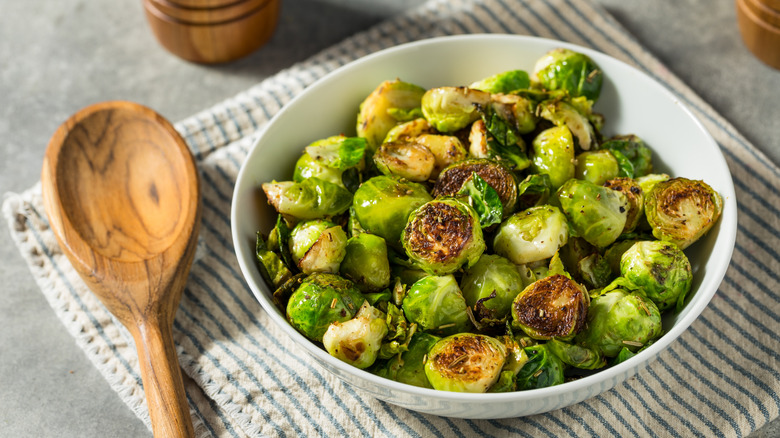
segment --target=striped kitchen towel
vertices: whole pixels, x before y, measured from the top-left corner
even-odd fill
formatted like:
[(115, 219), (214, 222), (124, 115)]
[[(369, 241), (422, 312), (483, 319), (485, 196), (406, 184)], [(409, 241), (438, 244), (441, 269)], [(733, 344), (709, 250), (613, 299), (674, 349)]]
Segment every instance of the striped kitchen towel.
[[(192, 116), (176, 125), (197, 158), (202, 171), (204, 211), (200, 246), (175, 322), (174, 334), (198, 436), (551, 436), (745, 436), (778, 416), (780, 401), (780, 339), (777, 335), (780, 319), (780, 171), (640, 45), (604, 10), (584, 0), (432, 0), (419, 8), (382, 23), (281, 72), (221, 104)], [(638, 67), (669, 88), (692, 110), (719, 143), (733, 175), (739, 203), (738, 235), (733, 260), (721, 287), (699, 319), (650, 366), (610, 391), (571, 407), (524, 418), (472, 421), (419, 414), (367, 397), (328, 374), (283, 335), (257, 303), (240, 275), (230, 238), (229, 208), (236, 174), (260, 128), (287, 102), (323, 75), (352, 60), (387, 47), (423, 38), (466, 33), (507, 33), (543, 36), (591, 47)], [(131, 338), (85, 287), (60, 250), (47, 224), (38, 185), (23, 193), (8, 195), (2, 207), (13, 237), (48, 301), (79, 345), (131, 409), (149, 425), (137, 359)]]

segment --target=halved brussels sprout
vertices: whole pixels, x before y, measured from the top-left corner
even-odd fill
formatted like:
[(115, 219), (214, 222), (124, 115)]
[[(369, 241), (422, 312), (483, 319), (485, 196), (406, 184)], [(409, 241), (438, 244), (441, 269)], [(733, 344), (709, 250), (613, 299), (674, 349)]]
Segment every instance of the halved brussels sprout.
[(483, 254), (475, 265), (467, 269), (460, 283), (461, 290), (468, 306), (472, 308), (475, 319), (479, 322), (498, 322), (508, 316), (511, 310), (513, 300), (523, 289), (523, 281), (515, 265), (506, 258), (493, 254)]
[(356, 186), (353, 188), (348, 185), (348, 178), (350, 174), (347, 170), (358, 170), (364, 167), (364, 156), (366, 145), (366, 139), (358, 137), (347, 137), (342, 134), (313, 142), (307, 147), (296, 163), (293, 176), (293, 181), (300, 182), (307, 178), (314, 177), (339, 185), (353, 191)]
[(384, 318), (384, 313), (364, 301), (354, 318), (343, 322), (335, 321), (330, 324), (323, 336), (322, 342), (325, 349), (333, 356), (360, 369), (368, 368), (375, 362), (382, 340), (388, 332), (388, 328)]
[(542, 102), (537, 106), (536, 111), (538, 116), (549, 121), (557, 126), (566, 126), (570, 131), (574, 139), (576, 139), (580, 150), (587, 151), (596, 146), (595, 132), (593, 127), (587, 117), (579, 111), (576, 107), (565, 101), (560, 99), (555, 99)]
[(514, 323), (532, 338), (543, 340), (554, 338), (570, 339), (582, 330), (585, 324), (590, 301), (589, 296), (584, 287), (563, 275), (557, 274), (538, 280), (527, 287), (515, 298), (512, 307), (512, 315)]
[(573, 139), (570, 130), (565, 126), (560, 126), (547, 129), (538, 134), (534, 139), (532, 143), (533, 150), (532, 163), (530, 168), (533, 173), (548, 174), (553, 188), (556, 189), (575, 176), (575, 151)]
[(493, 75), (471, 84), (468, 88), (484, 91), (492, 94), (503, 93), (508, 93), (517, 90), (530, 88), (530, 79), (528, 73), (522, 70), (512, 70)]
[(672, 242), (682, 249), (686, 248), (710, 230), (721, 214), (723, 202), (721, 196), (707, 184), (701, 181), (684, 178), (675, 178), (658, 183), (645, 197), (645, 213), (648, 221), (653, 230), (653, 235), (660, 240)]
[(604, 367), (606, 364), (606, 359), (599, 349), (577, 344), (565, 342), (557, 339), (552, 339), (545, 344), (549, 350), (566, 364), (577, 368), (590, 370)]
[(436, 158), (432, 152), (425, 146), (419, 143), (412, 141), (395, 141), (383, 143), (375, 153), (373, 157), (373, 160), (378, 170), (385, 175), (392, 176), (396, 176), (417, 182), (423, 182), (430, 179), (436, 165)]
[(519, 134), (526, 134), (531, 132), (535, 129), (538, 119), (534, 109), (536, 105), (532, 100), (522, 96), (514, 94), (493, 94), (491, 97), (491, 108), (503, 119), (509, 122), (516, 129)]
[(400, 237), (403, 229), (411, 212), (432, 199), (432, 197), (422, 185), (402, 179), (386, 176), (378, 176), (365, 181), (354, 194), (353, 206), (356, 217), (363, 228), (370, 233), (383, 237), (390, 246), (400, 247)]
[(517, 390), (527, 390), (548, 387), (564, 383), (564, 373), (565, 365), (556, 355), (551, 352), (547, 344), (537, 344), (524, 347), (528, 360), (518, 373), (516, 377)]
[(437, 132), (435, 130), (426, 119), (421, 117), (395, 126), (388, 132), (384, 140), (384, 143), (398, 141), (403, 141), (411, 139), (424, 134), (433, 134)]
[(299, 182), (286, 181), (261, 184), (269, 203), (281, 214), (288, 215), (300, 219), (313, 219), (330, 217), (344, 213), (349, 207), (352, 202), (352, 193), (340, 186), (320, 179), (316, 177), (311, 177)]
[(514, 209), (517, 198), (517, 184), (514, 174), (504, 165), (496, 161), (484, 159), (468, 159), (451, 164), (440, 173), (432, 192), (435, 197), (456, 195), (471, 177), (474, 172), (484, 180), (499, 194), (503, 208), (504, 216), (508, 216)]
[(340, 274), (353, 281), (361, 291), (376, 291), (388, 287), (390, 283), (390, 267), (386, 243), (382, 237), (366, 233), (362, 233), (352, 237), (346, 242), (345, 255), (340, 265)]
[(545, 88), (549, 90), (567, 90), (571, 96), (583, 96), (595, 102), (600, 94), (603, 78), (603, 72), (594, 61), (587, 55), (563, 48), (559, 48), (550, 51), (536, 62), (532, 78), (537, 81)]
[(566, 244), (569, 236), (569, 227), (565, 216), (557, 207), (547, 205), (530, 208), (514, 214), (505, 220), (500, 226), (494, 238), (493, 245), (495, 253), (507, 258), (517, 264), (523, 264), (535, 262), (552, 257), (560, 247)]
[(445, 135), (423, 134), (415, 138), (414, 141), (426, 147), (432, 153), (435, 158), (435, 164), (430, 177), (436, 178), (444, 168), (454, 163), (465, 159), (468, 153), (466, 149), (458, 138), (454, 136)]
[(486, 247), (477, 214), (471, 207), (454, 198), (442, 198), (428, 202), (411, 213), (401, 236), (402, 244), (406, 254), (414, 263), (427, 272), (436, 275), (451, 274), (464, 265), (471, 266), (477, 261)]
[(637, 351), (647, 343), (656, 339), (663, 333), (660, 313), (656, 305), (648, 298), (639, 293), (632, 293), (620, 288), (608, 292), (592, 299), (587, 319), (586, 329), (575, 338), (575, 343), (598, 349), (607, 357), (614, 357), (625, 347), (633, 351)]
[(673, 243), (660, 241), (641, 241), (636, 243), (623, 253), (620, 264), (621, 270), (621, 275), (642, 289), (643, 293), (655, 303), (661, 311), (671, 307), (676, 303), (677, 309), (681, 309), (686, 295), (690, 290), (692, 282), (692, 272), (690, 263), (684, 252)]
[(467, 126), (479, 118), (478, 106), (486, 106), (490, 99), (490, 93), (465, 87), (438, 87), (427, 90), (422, 97), (422, 111), (428, 122), (441, 132), (446, 133), (454, 132)]
[(653, 170), (652, 156), (652, 152), (637, 135), (626, 135), (613, 137), (603, 143), (601, 148), (612, 152), (615, 156), (619, 164), (621, 177), (635, 178), (651, 174)]
[(415, 323), (422, 330), (429, 333), (445, 336), (466, 331), (472, 326), (468, 315), (467, 304), (453, 275), (445, 276), (428, 276), (418, 281), (412, 285), (402, 303), (403, 311), (410, 323)]
[(294, 262), (303, 273), (323, 272), (338, 273), (340, 264), (346, 253), (347, 236), (342, 228), (328, 221), (317, 219), (298, 223), (292, 230), (289, 242), (290, 252)]
[(361, 293), (352, 282), (334, 274), (324, 273), (314, 273), (305, 278), (289, 298), (286, 309), (286, 316), (291, 325), (308, 338), (314, 341), (321, 342), (324, 334), (330, 325), (335, 321), (344, 322), (353, 318), (365, 300)]
[(394, 113), (398, 111), (407, 112), (421, 106), (421, 100), (426, 90), (421, 87), (397, 79), (390, 81), (384, 81), (361, 103), (357, 120), (357, 132), (358, 136), (366, 138), (369, 150), (373, 151), (382, 143), (390, 129), (403, 120), (399, 120)]
[(429, 382), (425, 372), (425, 360), (431, 347), (442, 338), (427, 333), (417, 332), (413, 336), (406, 351), (389, 359), (386, 364), (377, 370), (373, 370), (375, 374), (403, 383), (419, 387), (428, 388), (433, 388)]
[(598, 248), (606, 247), (617, 239), (624, 230), (628, 209), (628, 201), (622, 193), (592, 183), (584, 180), (570, 179), (557, 191), (557, 198), (563, 211), (576, 234)]
[(637, 182), (630, 178), (624, 177), (619, 177), (607, 181), (602, 184), (612, 190), (622, 193), (626, 198), (628, 202), (628, 207), (626, 221), (624, 228), (623, 233), (628, 233), (634, 231), (643, 217), (644, 209), (644, 195), (641, 187)]
[(425, 366), (425, 372), (428, 379), (434, 389), (454, 392), (485, 393), (498, 379), (506, 359), (506, 348), (500, 341), (486, 335), (467, 333), (460, 333), (440, 340), (430, 349)]
[(594, 151), (588, 151), (580, 153), (576, 158), (575, 173), (575, 178), (586, 180), (597, 185), (602, 185), (609, 180), (616, 178), (618, 175), (618, 163), (612, 153), (606, 150), (596, 150)]

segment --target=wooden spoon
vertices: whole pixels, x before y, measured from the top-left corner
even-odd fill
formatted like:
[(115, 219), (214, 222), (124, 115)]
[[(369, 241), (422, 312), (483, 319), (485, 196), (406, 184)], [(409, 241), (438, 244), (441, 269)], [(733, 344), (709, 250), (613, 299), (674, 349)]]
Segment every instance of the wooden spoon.
[(132, 333), (138, 353), (142, 377), (154, 433), (156, 437), (190, 436), (194, 433), (172, 335), (172, 324), (195, 252), (201, 213), (199, 176), (189, 149), (170, 123), (151, 109), (131, 102), (106, 102), (90, 106), (78, 112), (58, 128), (49, 143), (43, 163), (42, 186), (44, 205), (52, 228), (62, 249), (84, 281), (106, 306)]

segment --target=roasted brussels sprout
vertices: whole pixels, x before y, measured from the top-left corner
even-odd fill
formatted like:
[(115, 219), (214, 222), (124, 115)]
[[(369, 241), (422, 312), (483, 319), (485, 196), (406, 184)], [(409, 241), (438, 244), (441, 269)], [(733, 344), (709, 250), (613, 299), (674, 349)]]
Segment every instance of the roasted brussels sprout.
[(530, 88), (530, 79), (528, 73), (522, 70), (510, 70), (494, 75), (488, 77), (476, 82), (472, 83), (469, 88), (486, 92), (493, 94), (502, 93), (508, 93), (517, 90)]
[(616, 157), (619, 165), (621, 177), (635, 178), (651, 174), (653, 170), (652, 156), (652, 152), (644, 143), (640, 138), (635, 135), (627, 135), (613, 137), (603, 143), (601, 149), (608, 150)]
[(569, 228), (565, 215), (555, 206), (543, 205), (518, 212), (506, 219), (500, 226), (494, 238), (493, 247), (495, 253), (507, 258), (517, 264), (525, 264), (539, 261), (552, 257), (560, 247), (567, 243), (569, 235)]
[(575, 338), (575, 343), (599, 349), (606, 357), (615, 357), (624, 346), (635, 352), (649, 342), (659, 337), (663, 332), (660, 313), (656, 305), (648, 298), (639, 293), (632, 293), (622, 288), (618, 288), (603, 294), (592, 299), (587, 318), (586, 329)]
[(367, 139), (368, 150), (373, 152), (382, 143), (390, 129), (400, 122), (408, 120), (399, 120), (397, 113), (406, 112), (420, 108), (425, 89), (418, 86), (397, 79), (390, 81), (384, 81), (361, 103), (357, 120), (357, 135)]
[(599, 349), (577, 344), (565, 342), (557, 339), (552, 339), (545, 344), (550, 352), (556, 356), (564, 363), (571, 366), (582, 369), (589, 369), (589, 370), (601, 368), (607, 364), (606, 359)]
[(527, 287), (515, 298), (512, 307), (512, 316), (514, 324), (520, 328), (531, 338), (543, 340), (554, 338), (571, 339), (584, 328), (590, 300), (588, 294), (584, 287), (563, 275), (556, 274), (538, 280)]
[(289, 298), (286, 309), (286, 315), (289, 322), (300, 332), (313, 341), (321, 342), (324, 334), (330, 325), (335, 321), (344, 322), (353, 318), (365, 300), (361, 293), (352, 282), (334, 274), (326, 273), (315, 273), (305, 278)]
[(491, 97), (491, 107), (494, 112), (513, 126), (519, 134), (527, 134), (531, 132), (535, 129), (538, 118), (535, 112), (535, 104), (532, 100), (522, 96), (514, 94), (493, 94)]
[(478, 322), (501, 321), (507, 317), (511, 311), (513, 299), (523, 290), (523, 281), (515, 265), (505, 258), (494, 254), (483, 254), (475, 265), (467, 269), (461, 280), (460, 286), (467, 305), (472, 308), (474, 317)]
[(626, 223), (624, 227), (623, 233), (629, 233), (635, 230), (640, 221), (644, 216), (644, 195), (641, 186), (631, 178), (623, 177), (607, 180), (603, 185), (608, 188), (623, 194), (628, 202), (628, 207), (626, 219)]
[(545, 88), (549, 90), (565, 90), (572, 96), (584, 96), (588, 99), (595, 102), (600, 94), (603, 78), (603, 73), (596, 63), (586, 55), (562, 47), (549, 52), (537, 61), (534, 68), (533, 79), (537, 81)]
[(429, 276), (419, 280), (411, 286), (402, 303), (403, 311), (410, 323), (415, 323), (422, 331), (443, 336), (458, 333), (468, 330), (472, 325), (468, 315), (467, 305), (456, 280), (451, 274), (444, 276)]
[(258, 232), (257, 234), (255, 254), (257, 262), (264, 280), (274, 287), (278, 287), (292, 276), (292, 272), (285, 264), (281, 257), (270, 249), (268, 247), (262, 233)]
[(486, 246), (476, 212), (469, 206), (454, 198), (441, 198), (428, 202), (411, 213), (401, 236), (402, 244), (406, 254), (415, 264), (430, 274), (441, 275), (452, 273), (464, 265), (471, 266), (479, 259)]
[(388, 132), (383, 143), (410, 140), (420, 135), (427, 134), (436, 134), (435, 130), (425, 118), (420, 117), (416, 119), (396, 125)]
[(607, 181), (618, 177), (618, 164), (612, 153), (606, 150), (596, 150), (594, 151), (588, 151), (580, 153), (576, 158), (575, 173), (575, 178), (586, 180), (597, 185), (603, 185)]
[(338, 273), (340, 264), (344, 257), (347, 240), (346, 234), (342, 228), (328, 221), (320, 219), (299, 222), (292, 230), (289, 242), (290, 252), (294, 262), (303, 273), (323, 272)]
[(533, 152), (532, 163), (530, 169), (533, 173), (539, 173), (548, 174), (553, 189), (557, 189), (567, 181), (575, 176), (575, 152), (573, 140), (570, 130), (565, 126), (560, 126), (547, 129), (538, 134), (534, 139), (532, 143)]
[(442, 133), (452, 133), (467, 126), (479, 118), (478, 106), (486, 106), (490, 99), (490, 93), (466, 87), (438, 87), (427, 90), (422, 97), (422, 112), (429, 123)]
[(426, 147), (434, 156), (435, 162), (431, 177), (435, 179), (444, 168), (454, 163), (465, 159), (468, 153), (466, 149), (458, 138), (454, 136), (445, 135), (423, 134), (415, 138), (414, 141)]
[(311, 177), (299, 182), (288, 181), (267, 183), (261, 184), (269, 203), (281, 214), (287, 215), (300, 219), (313, 219), (330, 217), (344, 213), (349, 207), (352, 201), (352, 193), (340, 186), (320, 179), (316, 177)]
[(677, 309), (681, 309), (686, 295), (690, 290), (692, 282), (692, 272), (690, 263), (684, 252), (673, 243), (660, 241), (641, 241), (636, 243), (623, 253), (620, 264), (621, 275), (641, 289), (645, 295), (655, 303), (660, 311), (666, 310), (676, 303)]
[(361, 291), (377, 291), (388, 287), (390, 283), (390, 267), (386, 243), (382, 237), (366, 233), (362, 233), (349, 238), (346, 243), (345, 255), (340, 265), (340, 274), (353, 281)]
[(413, 336), (408, 346), (408, 350), (391, 358), (380, 368), (374, 371), (375, 374), (403, 383), (425, 388), (433, 388), (429, 382), (425, 372), (425, 361), (432, 346), (442, 338), (427, 333), (417, 332)]
[(366, 231), (384, 238), (389, 246), (400, 247), (400, 236), (410, 213), (414, 210), (432, 199), (425, 187), (419, 184), (395, 177), (378, 176), (365, 181), (355, 193), (353, 203), (355, 215), (361, 225)]
[(366, 145), (366, 139), (358, 137), (347, 137), (343, 135), (339, 135), (316, 141), (306, 147), (304, 152), (296, 163), (292, 181), (299, 182), (311, 177), (316, 177), (325, 181), (339, 185), (353, 192), (358, 186), (349, 179), (355, 172), (348, 171), (358, 171), (364, 167), (364, 156)]
[(373, 160), (378, 170), (385, 175), (401, 177), (411, 181), (422, 182), (429, 180), (433, 173), (436, 166), (436, 158), (432, 152), (425, 146), (413, 141), (396, 141), (383, 143), (375, 153), (373, 157)]
[(508, 216), (514, 210), (517, 199), (517, 184), (514, 174), (504, 165), (496, 161), (484, 159), (468, 159), (451, 164), (440, 173), (432, 192), (435, 197), (456, 195), (470, 178), (475, 173), (484, 180), (497, 192), (502, 204), (504, 215)]
[(360, 369), (365, 369), (372, 365), (375, 361), (381, 345), (382, 340), (388, 332), (388, 328), (384, 318), (385, 314), (365, 301), (353, 318), (344, 322), (335, 321), (329, 325), (323, 336), (322, 342), (326, 350), (333, 356)]
[(672, 242), (682, 249), (686, 248), (710, 230), (721, 214), (723, 202), (721, 196), (707, 184), (701, 181), (684, 178), (675, 178), (656, 184), (645, 198), (645, 213), (653, 234), (657, 239)]
[(520, 370), (516, 377), (517, 390), (524, 390), (548, 387), (564, 383), (564, 373), (565, 365), (556, 355), (552, 353), (546, 344), (538, 344), (525, 347), (524, 349), (529, 359)]
[(506, 348), (500, 341), (486, 335), (467, 333), (460, 333), (440, 340), (430, 349), (425, 366), (425, 373), (433, 389), (456, 392), (485, 393), (498, 379), (506, 359)]
[(580, 113), (576, 107), (565, 101), (560, 99), (554, 99), (542, 102), (537, 106), (536, 111), (538, 116), (549, 121), (557, 126), (566, 126), (570, 131), (580, 150), (587, 151), (596, 146), (595, 132), (593, 127), (590, 122), (584, 114)]
[(617, 274), (613, 274), (608, 261), (599, 252), (597, 248), (580, 237), (569, 238), (569, 240), (566, 245), (562, 247), (559, 253), (567, 271), (571, 273), (573, 277), (590, 288), (599, 288), (607, 286), (612, 279), (619, 274), (619, 265)]
[(603, 258), (605, 259), (609, 266), (613, 277), (617, 277), (621, 275), (620, 264), (623, 253), (639, 240), (633, 239), (627, 239), (625, 240), (619, 240), (608, 247), (604, 252)]
[(614, 242), (624, 230), (628, 209), (628, 201), (622, 193), (592, 183), (584, 180), (570, 179), (557, 191), (557, 198), (562, 210), (568, 219), (575, 233), (596, 247), (603, 248)]

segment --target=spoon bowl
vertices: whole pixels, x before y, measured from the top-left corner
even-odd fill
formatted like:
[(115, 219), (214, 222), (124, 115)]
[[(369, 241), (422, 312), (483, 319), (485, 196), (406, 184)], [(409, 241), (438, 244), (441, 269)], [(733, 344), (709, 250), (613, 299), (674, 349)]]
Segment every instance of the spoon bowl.
[(41, 179), (44, 205), (52, 229), (63, 251), (81, 277), (111, 313), (127, 327), (135, 339), (144, 387), (155, 436), (193, 436), (193, 429), (172, 335), (172, 325), (194, 256), (201, 215), (200, 184), (196, 166), (187, 145), (169, 122), (151, 109), (131, 102), (116, 101), (95, 104), (79, 111), (58, 128), (50, 141), (45, 154)]

